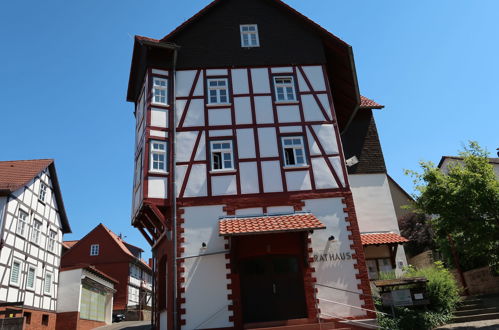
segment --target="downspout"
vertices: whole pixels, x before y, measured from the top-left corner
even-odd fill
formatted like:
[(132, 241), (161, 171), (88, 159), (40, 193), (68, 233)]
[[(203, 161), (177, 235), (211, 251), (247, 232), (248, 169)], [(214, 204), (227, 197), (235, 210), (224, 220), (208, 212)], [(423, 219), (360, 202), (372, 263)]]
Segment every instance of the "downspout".
[(177, 298), (178, 293), (177, 290), (177, 284), (178, 280), (177, 275), (177, 202), (176, 175), (176, 130), (177, 124), (176, 101), (176, 70), (178, 46), (173, 49), (172, 76), (172, 90), (173, 94), (172, 101), (173, 120), (172, 135), (172, 168), (171, 172), (172, 188), (172, 236), (173, 258), (173, 329), (179, 330)]

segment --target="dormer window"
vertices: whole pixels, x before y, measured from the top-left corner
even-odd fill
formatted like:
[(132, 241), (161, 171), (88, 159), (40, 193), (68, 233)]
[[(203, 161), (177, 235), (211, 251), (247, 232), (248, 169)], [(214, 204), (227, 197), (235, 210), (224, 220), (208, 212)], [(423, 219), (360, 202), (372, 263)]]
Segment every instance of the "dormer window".
[(241, 41), (241, 46), (244, 47), (260, 47), (259, 42), (258, 29), (256, 24), (252, 24), (250, 25), (240, 25)]
[(163, 105), (167, 105), (167, 79), (159, 78), (154, 76), (153, 81), (153, 103), (156, 104)]
[(99, 244), (92, 244), (90, 248), (90, 255), (93, 256), (98, 256), (99, 254)]

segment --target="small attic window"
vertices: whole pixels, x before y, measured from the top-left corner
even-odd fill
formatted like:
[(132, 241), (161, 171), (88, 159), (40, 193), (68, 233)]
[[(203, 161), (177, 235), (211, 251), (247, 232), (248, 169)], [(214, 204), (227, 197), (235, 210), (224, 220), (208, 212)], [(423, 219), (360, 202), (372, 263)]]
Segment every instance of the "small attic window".
[(241, 46), (244, 47), (259, 47), (259, 41), (258, 28), (256, 24), (248, 24), (246, 25), (240, 25), (241, 41)]

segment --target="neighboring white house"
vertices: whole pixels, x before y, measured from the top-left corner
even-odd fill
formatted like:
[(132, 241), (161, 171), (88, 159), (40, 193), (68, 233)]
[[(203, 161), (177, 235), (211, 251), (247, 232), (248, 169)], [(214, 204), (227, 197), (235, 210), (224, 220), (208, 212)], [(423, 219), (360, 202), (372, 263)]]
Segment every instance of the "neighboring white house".
[[(449, 172), (448, 171), (448, 166), (453, 163), (462, 162), (462, 158), (461, 157), (451, 156), (442, 156), (442, 157), (438, 165), (438, 168), (445, 173)], [(494, 172), (497, 178), (499, 178), (499, 158), (489, 158), (489, 164), (493, 165)]]
[(97, 269), (93, 266), (89, 266), (62, 268), (60, 274), (60, 279), (57, 312), (57, 324), (56, 328), (61, 330), (70, 329), (91, 328), (112, 323), (113, 305), (113, 295), (116, 291), (114, 287), (118, 282), (112, 278)]
[(26, 321), (26, 329), (37, 328), (44, 326), (55, 328), (57, 302), (59, 271), (63, 234), (71, 232), (64, 208), (53, 159), (43, 159), (42, 160), (0, 161), (0, 303), (23, 302)]

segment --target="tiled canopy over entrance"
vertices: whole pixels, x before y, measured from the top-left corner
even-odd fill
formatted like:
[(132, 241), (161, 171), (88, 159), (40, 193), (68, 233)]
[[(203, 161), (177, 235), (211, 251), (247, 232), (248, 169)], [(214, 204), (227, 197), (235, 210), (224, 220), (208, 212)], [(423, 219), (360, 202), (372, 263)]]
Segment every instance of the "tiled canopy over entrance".
[(273, 233), (295, 231), (303, 231), (319, 229), (324, 229), (327, 227), (322, 223), (311, 213), (294, 214), (284, 215), (263, 216), (253, 217), (224, 218), (219, 221), (219, 232), (220, 236), (230, 236), (254, 234)]
[(395, 233), (370, 233), (368, 234), (361, 234), (361, 237), (362, 245), (377, 245), (394, 244), (398, 244), (407, 242), (409, 241), (405, 238)]

